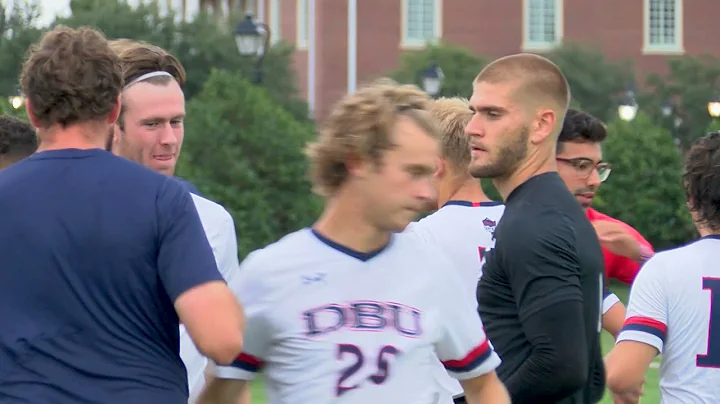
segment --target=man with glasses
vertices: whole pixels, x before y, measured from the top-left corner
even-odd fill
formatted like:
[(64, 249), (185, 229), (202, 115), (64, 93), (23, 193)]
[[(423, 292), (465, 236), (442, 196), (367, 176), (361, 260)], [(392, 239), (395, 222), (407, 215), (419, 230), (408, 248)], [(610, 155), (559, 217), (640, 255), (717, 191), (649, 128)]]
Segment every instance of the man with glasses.
[[(558, 139), (556, 155), (559, 175), (582, 206), (596, 231), (603, 251), (606, 275), (629, 285), (635, 278), (643, 262), (653, 255), (652, 246), (632, 227), (618, 220), (599, 212), (590, 206), (598, 188), (610, 175), (611, 165), (603, 160), (601, 144), (607, 136), (606, 127), (600, 120), (586, 113), (570, 108), (565, 117), (563, 128)], [(624, 308), (614, 296), (606, 295), (603, 306), (603, 327), (615, 336), (620, 331), (625, 314)]]

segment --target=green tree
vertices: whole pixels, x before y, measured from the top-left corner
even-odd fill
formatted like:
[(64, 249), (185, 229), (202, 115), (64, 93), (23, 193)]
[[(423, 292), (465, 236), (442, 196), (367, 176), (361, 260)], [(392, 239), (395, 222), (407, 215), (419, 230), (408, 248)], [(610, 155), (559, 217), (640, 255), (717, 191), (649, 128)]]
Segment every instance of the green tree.
[(641, 108), (651, 114), (657, 122), (664, 122), (665, 127), (671, 128), (672, 121), (667, 119), (663, 120), (661, 113), (662, 105), (666, 102), (671, 102), (674, 106), (674, 114), (681, 119), (681, 124), (675, 132), (676, 136), (680, 141), (683, 148), (687, 148), (696, 139), (706, 133), (702, 132), (712, 122), (707, 110), (707, 104), (715, 92), (720, 90), (716, 85), (720, 85), (720, 58), (711, 55), (691, 56), (686, 56), (668, 59), (668, 72), (664, 74), (650, 74), (646, 80), (647, 92), (642, 95), (639, 101)]
[(5, 3), (0, 1), (0, 96), (7, 100), (8, 96), (12, 95), (19, 86), (18, 80), (25, 55), (29, 46), (38, 40), (42, 32), (36, 25), (39, 15), (38, 7), (19, 0), (15, 0), (10, 8)]
[(308, 167), (303, 151), (305, 144), (314, 137), (314, 128), (311, 122), (298, 121), (273, 99), (264, 88), (253, 86), (240, 73), (213, 70), (202, 91), (189, 102), (187, 108), (189, 118), (185, 130), (185, 143), (179, 174), (195, 183), (202, 192), (225, 206), (234, 217), (238, 235), (240, 254), (244, 256), (251, 251), (276, 240), (285, 234), (310, 224), (319, 215), (320, 201), (310, 191), (310, 184), (306, 178)]
[[(71, 17), (58, 19), (55, 23), (76, 27), (87, 25), (95, 27), (104, 32), (109, 39), (126, 38), (145, 41), (161, 47), (178, 57), (186, 70), (188, 79), (184, 89), (187, 98), (191, 99), (202, 88), (212, 69), (218, 69), (241, 72), (245, 77), (252, 78), (255, 74), (255, 58), (243, 57), (239, 54), (231, 30), (233, 23), (221, 24), (215, 17), (203, 12), (196, 16), (194, 20), (187, 22), (177, 22), (174, 15), (161, 15), (154, 4), (141, 4), (135, 8), (120, 0), (73, 0)], [(299, 96), (292, 59), (293, 48), (285, 45), (271, 47), (263, 62), (264, 80), (262, 84), (276, 101), (285, 107), (298, 120), (308, 120), (308, 106)]]
[(618, 95), (623, 93), (633, 81), (633, 72), (632, 65), (628, 62), (609, 62), (597, 47), (591, 45), (572, 43), (568, 43), (545, 55), (557, 64), (566, 77), (571, 89), (573, 107), (580, 108), (604, 121), (609, 121), (615, 118), (617, 113)]
[(390, 77), (401, 83), (412, 83), (422, 88), (422, 72), (434, 61), (442, 70), (445, 77), (438, 97), (452, 97), (459, 96), (469, 98), (472, 92), (472, 82), (479, 72), (488, 63), (485, 59), (474, 55), (464, 48), (448, 44), (441, 44), (437, 45), (431, 45), (422, 50), (407, 52), (401, 56), (401, 67), (395, 71), (390, 73)]
[(682, 155), (668, 131), (654, 124), (646, 114), (639, 113), (635, 120), (627, 122), (617, 119), (611, 122), (608, 129), (610, 135), (604, 145), (605, 159), (613, 164), (613, 173), (607, 182), (600, 189), (596, 207), (602, 212), (626, 222), (634, 227), (650, 241), (656, 249), (666, 249), (689, 241), (695, 237), (695, 230), (685, 205), (684, 193), (681, 186)]

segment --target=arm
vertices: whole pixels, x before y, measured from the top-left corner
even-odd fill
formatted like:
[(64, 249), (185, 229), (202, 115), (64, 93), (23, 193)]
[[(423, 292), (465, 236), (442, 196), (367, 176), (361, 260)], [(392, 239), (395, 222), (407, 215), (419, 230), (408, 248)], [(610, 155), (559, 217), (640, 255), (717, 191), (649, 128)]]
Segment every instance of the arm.
[(496, 404), (510, 404), (510, 399), (507, 391), (502, 383), (497, 377), (495, 371), (472, 379), (460, 381), (465, 393), (465, 399), (470, 404), (483, 404), (487, 403)]
[[(517, 244), (513, 254), (507, 257), (508, 276), (516, 301), (519, 316), (525, 334), (532, 347), (531, 354), (511, 377), (506, 380), (506, 385), (514, 402), (543, 402), (558, 401), (575, 393), (587, 383), (589, 363), (582, 289), (580, 283), (580, 270), (576, 252), (576, 237), (572, 221), (562, 212), (550, 211), (539, 216), (531, 228), (522, 228), (526, 242)], [(600, 307), (595, 321), (600, 325)], [(596, 300), (600, 303), (600, 283)], [(598, 284), (603, 274), (598, 274)]]
[(250, 404), (250, 391), (249, 382), (245, 380), (212, 378), (198, 399), (196, 404)]
[(224, 363), (230, 362), (242, 348), (243, 315), (240, 307), (218, 271), (215, 260), (194, 204), (190, 196), (180, 184), (168, 178), (158, 196), (157, 202), (159, 241), (157, 260), (158, 275), (165, 290), (173, 302), (179, 319), (200, 352), (214, 360)]
[[(438, 299), (443, 308), (443, 332), (441, 338), (435, 344), (436, 353), (450, 376), (459, 380), (465, 391), (466, 400), (470, 403), (510, 403), (507, 392), (494, 371), (501, 362), (485, 335), (481, 320), (476, 311), (476, 303), (471, 293), (463, 292), (468, 289), (462, 282), (456, 270), (447, 270), (442, 273), (442, 277), (437, 280)], [(432, 253), (443, 261), (438, 264), (438, 268), (449, 268), (453, 265), (439, 250)]]
[(612, 262), (612, 266), (608, 272), (615, 278), (628, 285), (632, 284), (642, 264), (655, 254), (649, 242), (638, 232), (630, 226), (622, 222), (614, 220), (597, 220), (592, 222), (597, 232), (599, 239), (604, 247), (615, 256)]
[(603, 306), (602, 327), (616, 339), (621, 329), (625, 319), (626, 311), (624, 306), (617, 296), (610, 292), (606, 289), (603, 301)]
[(607, 379), (608, 386), (613, 392), (622, 394), (640, 387), (644, 381), (645, 374), (655, 356), (663, 350), (667, 329), (667, 314), (665, 292), (663, 285), (663, 266), (655, 259), (651, 259), (639, 274), (631, 291), (628, 309), (628, 316), (618, 337), (618, 341), (615, 347), (606, 357)]
[(247, 317), (247, 328), (243, 350), (229, 366), (209, 366), (211, 381), (207, 384), (198, 404), (247, 404), (250, 400), (249, 381), (255, 378), (265, 365), (261, 358), (267, 357), (270, 349), (270, 342), (273, 338), (272, 329), (268, 319), (268, 312), (273, 305), (273, 297), (272, 278), (268, 273), (269, 267), (257, 259), (257, 253), (252, 253), (246, 258), (237, 274), (230, 283), (231, 289), (242, 301), (246, 309)]

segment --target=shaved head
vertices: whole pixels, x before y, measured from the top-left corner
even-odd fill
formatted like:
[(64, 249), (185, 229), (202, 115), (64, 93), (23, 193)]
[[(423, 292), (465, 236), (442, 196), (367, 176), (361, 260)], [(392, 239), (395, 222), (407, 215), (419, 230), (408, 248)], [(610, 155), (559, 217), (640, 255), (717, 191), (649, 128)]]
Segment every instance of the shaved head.
[(556, 113), (556, 128), (554, 135), (558, 137), (571, 98), (569, 86), (563, 73), (553, 62), (546, 58), (535, 54), (524, 53), (508, 56), (498, 59), (486, 66), (475, 79), (473, 84), (483, 83), (512, 85), (514, 87), (513, 98), (517, 102), (531, 108), (550, 108)]

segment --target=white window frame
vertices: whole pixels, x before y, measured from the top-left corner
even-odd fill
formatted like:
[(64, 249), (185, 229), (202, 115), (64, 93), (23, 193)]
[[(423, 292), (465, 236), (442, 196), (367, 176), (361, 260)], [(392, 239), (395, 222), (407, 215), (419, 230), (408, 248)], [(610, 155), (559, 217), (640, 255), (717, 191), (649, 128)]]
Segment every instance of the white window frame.
[(674, 28), (675, 40), (675, 44), (651, 44), (650, 41), (651, 34), (650, 29), (650, 0), (644, 0), (643, 5), (643, 54), (681, 54), (685, 52), (683, 38), (683, 0), (670, 0), (675, 2), (674, 9), (675, 14), (674, 16), (675, 24)]
[(297, 17), (296, 22), (296, 47), (299, 49), (307, 49), (308, 44), (309, 30), (309, 25), (308, 4), (309, 0), (296, 0)]
[(530, 10), (531, 0), (523, 0), (523, 13), (522, 24), (523, 30), (522, 49), (525, 51), (549, 51), (561, 45), (563, 40), (564, 30), (564, 0), (554, 0), (555, 14), (554, 26), (556, 37), (554, 41), (532, 41), (530, 37)]
[(421, 40), (408, 37), (408, 9), (409, 11), (408, 2), (409, 0), (402, 0), (401, 5), (401, 42), (400, 47), (404, 49), (416, 49), (423, 48), (430, 43), (437, 43), (442, 36), (442, 21), (443, 17), (442, 13), (443, 9), (443, 0), (433, 0), (433, 10), (434, 14), (433, 25), (433, 32), (430, 40)]
[(271, 45), (275, 45), (281, 40), (282, 36), (281, 30), (280, 11), (280, 0), (271, 0), (270, 3), (270, 19), (269, 17), (271, 35), (270, 42), (271, 40)]

